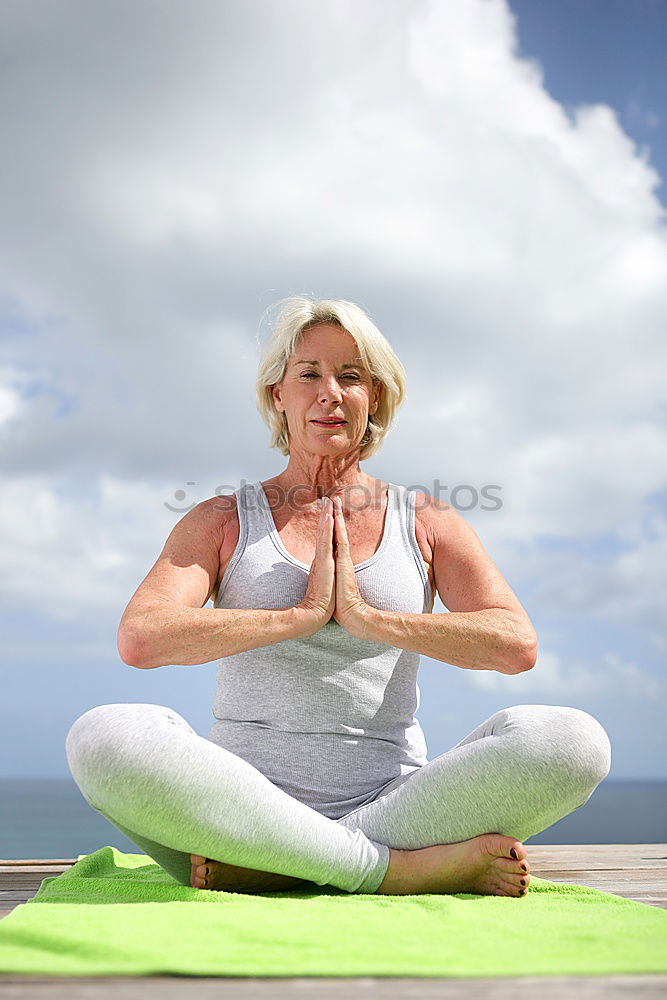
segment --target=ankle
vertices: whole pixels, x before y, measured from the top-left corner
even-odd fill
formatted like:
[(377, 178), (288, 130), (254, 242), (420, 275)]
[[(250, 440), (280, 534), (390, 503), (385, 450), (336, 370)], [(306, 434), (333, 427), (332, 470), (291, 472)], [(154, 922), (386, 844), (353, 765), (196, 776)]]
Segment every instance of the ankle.
[(389, 864), (383, 880), (375, 893), (380, 894), (407, 894), (414, 892), (413, 883), (413, 867), (411, 863), (411, 856), (415, 853), (414, 851), (394, 849), (390, 848), (390, 855)]

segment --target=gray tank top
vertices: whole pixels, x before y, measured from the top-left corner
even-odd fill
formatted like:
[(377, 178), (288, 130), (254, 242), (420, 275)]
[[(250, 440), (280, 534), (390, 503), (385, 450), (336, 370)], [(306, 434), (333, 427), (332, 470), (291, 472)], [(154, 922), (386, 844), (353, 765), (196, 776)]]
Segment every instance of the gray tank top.
[[(420, 655), (385, 644), (354, 638), (333, 619), (308, 638), (283, 641), (219, 659), (210, 740), (247, 760), (277, 786), (331, 819), (337, 819), (378, 797), (390, 782), (428, 763), (424, 733), (414, 715), (421, 701), (417, 678)], [(283, 608), (299, 604), (305, 595), (310, 567), (287, 552), (276, 529), (270, 506), (260, 481), (236, 489), (239, 529), (238, 543), (222, 579), (215, 604), (217, 608)], [(429, 614), (434, 605), (427, 570), (414, 533), (414, 492), (390, 483), (381, 545), (372, 556), (354, 567), (359, 591), (367, 603), (382, 610)]]

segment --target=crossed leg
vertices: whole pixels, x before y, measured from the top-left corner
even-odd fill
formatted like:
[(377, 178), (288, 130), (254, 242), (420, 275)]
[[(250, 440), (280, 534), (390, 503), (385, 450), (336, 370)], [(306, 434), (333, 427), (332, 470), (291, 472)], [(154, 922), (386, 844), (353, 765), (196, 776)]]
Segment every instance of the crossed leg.
[[(498, 888), (477, 890), (502, 892), (504, 881), (517, 890), (528, 868), (520, 841), (544, 829), (585, 803), (610, 768), (609, 738), (596, 719), (577, 709), (555, 706), (517, 706), (497, 712), (452, 749), (411, 774), (397, 778), (373, 800), (335, 822), (281, 791), (244, 760), (197, 735), (182, 717), (169, 708), (152, 705), (108, 705), (92, 709), (77, 720), (66, 738), (69, 766), (86, 800), (181, 883), (246, 891), (271, 891), (311, 882), (358, 892), (383, 891), (392, 855), (419, 855), (423, 887), (397, 891), (471, 891), (475, 889), (435, 888), (452, 884), (452, 867), (476, 870), (480, 886), (494, 874)], [(515, 860), (508, 857), (512, 846), (519, 852)]]
[[(578, 709), (560, 706), (520, 705), (498, 711), (447, 752), (412, 773), (396, 778), (373, 800), (336, 821), (340, 825), (363, 832), (372, 840), (392, 846), (391, 856), (400, 851), (410, 854), (406, 884), (414, 886), (413, 891), (467, 891), (453, 886), (473, 886), (475, 891), (517, 894), (531, 882), (525, 849), (520, 843), (585, 804), (610, 767), (610, 741), (602, 726), (590, 715)], [(192, 856), (193, 884), (222, 888), (235, 875), (206, 857)], [(258, 881), (257, 886), (290, 889), (290, 882), (275, 875), (275, 882)], [(244, 870), (236, 875), (246, 887), (261, 873)], [(517, 855), (515, 860), (508, 859), (513, 847)]]
[(389, 865), (389, 846), (373, 843), (360, 830), (349, 830), (284, 792), (244, 759), (198, 735), (180, 715), (168, 707), (150, 704), (116, 704), (94, 707), (74, 721), (65, 741), (69, 768), (86, 801), (126, 835), (182, 885), (191, 885), (191, 854), (224, 861), (231, 865), (296, 877), (320, 885), (331, 885), (349, 892), (375, 892)]

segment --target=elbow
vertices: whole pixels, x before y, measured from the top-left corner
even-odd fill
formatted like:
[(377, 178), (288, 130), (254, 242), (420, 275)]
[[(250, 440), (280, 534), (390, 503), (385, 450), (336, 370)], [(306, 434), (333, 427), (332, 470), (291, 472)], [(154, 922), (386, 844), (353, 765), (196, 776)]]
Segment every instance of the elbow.
[(150, 669), (160, 664), (150, 662), (145, 648), (145, 644), (141, 642), (137, 635), (126, 629), (122, 630), (119, 628), (117, 639), (117, 647), (120, 658), (126, 664), (133, 667), (141, 669)]
[(536, 635), (533, 639), (523, 645), (520, 653), (517, 658), (518, 668), (516, 672), (524, 672), (532, 669), (536, 664), (538, 653), (538, 643)]
[(518, 674), (532, 669), (536, 664), (538, 652), (538, 643), (537, 634), (531, 629), (529, 633), (524, 627), (520, 631), (517, 629), (512, 637), (512, 641), (506, 648), (506, 654), (503, 665), (497, 668), (500, 672), (510, 675)]

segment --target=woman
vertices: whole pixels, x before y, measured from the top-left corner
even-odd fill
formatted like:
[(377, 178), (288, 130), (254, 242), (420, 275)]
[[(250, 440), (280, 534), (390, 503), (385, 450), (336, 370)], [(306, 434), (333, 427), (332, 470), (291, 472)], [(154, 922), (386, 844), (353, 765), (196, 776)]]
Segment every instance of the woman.
[[(520, 897), (531, 881), (523, 841), (584, 804), (610, 769), (610, 743), (596, 719), (570, 706), (521, 705), (499, 710), (448, 752), (428, 762), (424, 735), (413, 715), (419, 703), (417, 672), (421, 653), (455, 666), (515, 674), (534, 666), (538, 641), (528, 616), (463, 517), (430, 497), (365, 475), (359, 464), (378, 450), (404, 397), (405, 372), (393, 349), (361, 308), (343, 300), (314, 301), (297, 297), (286, 300), (260, 366), (257, 387), (258, 406), (288, 464), (278, 476), (200, 503), (176, 525), (156, 563), (130, 600), (119, 626), (119, 651), (125, 663), (147, 669), (169, 664), (197, 664), (220, 658), (210, 738), (200, 737), (177, 712), (164, 706), (136, 704), (103, 705), (86, 712), (71, 726), (66, 745), (69, 767), (86, 800), (183, 885), (252, 892), (330, 885), (349, 892), (398, 894), (466, 892)], [(431, 615), (435, 588), (450, 613)]]

